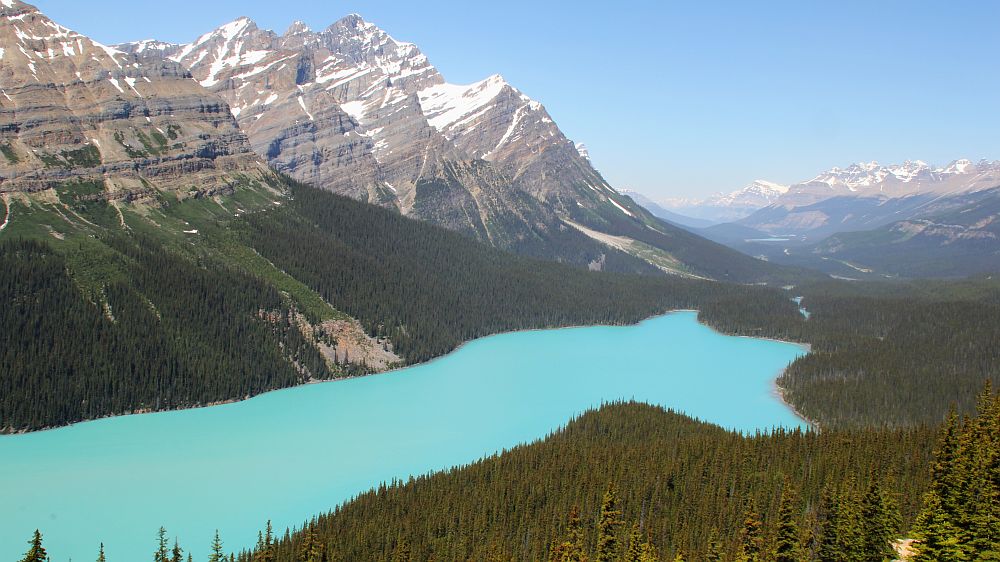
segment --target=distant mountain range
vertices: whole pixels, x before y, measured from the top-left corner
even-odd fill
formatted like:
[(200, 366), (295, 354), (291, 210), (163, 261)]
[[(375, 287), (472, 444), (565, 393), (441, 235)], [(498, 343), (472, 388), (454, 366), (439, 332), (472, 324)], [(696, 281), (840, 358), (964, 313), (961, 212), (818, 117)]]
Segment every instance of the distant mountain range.
[(772, 261), (815, 268), (840, 276), (959, 276), (1000, 269), (1000, 245), (991, 211), (1000, 209), (998, 202), (1000, 182), (1000, 161), (973, 162), (962, 158), (939, 168), (918, 160), (885, 166), (872, 161), (826, 171), (809, 180), (786, 187), (757, 183), (737, 192), (672, 207), (665, 212), (685, 210), (689, 215), (736, 216), (740, 218), (707, 227), (676, 218), (671, 222), (693, 228), (694, 232), (742, 251)]
[(764, 180), (756, 180), (743, 188), (730, 192), (723, 192), (704, 199), (668, 199), (660, 203), (661, 207), (672, 212), (711, 223), (731, 222), (745, 217), (757, 210), (774, 203), (789, 190), (788, 186)]

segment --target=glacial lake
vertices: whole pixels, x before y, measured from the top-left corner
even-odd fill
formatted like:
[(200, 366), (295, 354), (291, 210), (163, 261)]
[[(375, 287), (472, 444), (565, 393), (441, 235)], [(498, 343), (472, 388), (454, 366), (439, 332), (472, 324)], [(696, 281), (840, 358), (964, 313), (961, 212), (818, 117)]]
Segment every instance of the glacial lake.
[(35, 527), (41, 529), (48, 552), (56, 562), (95, 559), (101, 541), (111, 562), (149, 560), (154, 549), (156, 532), (161, 525), (200, 561), (205, 559), (214, 530), (219, 529), (227, 552), (252, 546), (268, 518), (279, 533), (380, 483), (468, 463), (508, 447), (542, 438), (584, 411), (608, 401), (633, 399), (669, 407), (723, 426), (749, 432), (804, 425), (776, 396), (773, 380), (786, 365), (807, 351), (803, 346), (768, 340), (724, 336), (697, 322), (696, 313), (682, 310), (626, 327), (591, 327), (507, 333), (470, 342), (448, 356), (426, 364), (379, 375), (304, 386), (268, 393), (246, 401), (200, 409), (109, 418), (31, 434), (0, 436), (0, 560), (19, 560)]

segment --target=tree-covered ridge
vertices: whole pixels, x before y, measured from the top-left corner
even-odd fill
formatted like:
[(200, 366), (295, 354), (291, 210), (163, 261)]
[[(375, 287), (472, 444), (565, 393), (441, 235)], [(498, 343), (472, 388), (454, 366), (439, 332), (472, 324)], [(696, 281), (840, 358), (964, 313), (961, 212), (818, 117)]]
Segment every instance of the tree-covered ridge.
[(128, 280), (111, 281), (103, 287), (103, 300), (99, 305), (88, 299), (67, 272), (65, 258), (47, 246), (33, 241), (0, 242), (0, 294), (5, 304), (0, 310), (0, 429), (38, 428), (115, 414), (193, 406), (256, 394), (273, 388), (333, 375), (314, 347), (307, 344), (295, 324), (294, 311), (274, 288), (244, 273), (213, 267), (200, 267), (140, 238), (107, 240), (123, 256)]
[(795, 361), (777, 382), (785, 389), (785, 398), (806, 416), (826, 427), (879, 424), (898, 425), (941, 422), (953, 403), (963, 413), (973, 412), (984, 379), (1000, 384), (1000, 281), (988, 277), (955, 282), (931, 281), (880, 283), (827, 282), (794, 288), (811, 314), (807, 322), (789, 326), (788, 338), (811, 343), (811, 353)]
[(582, 324), (631, 324), (649, 316), (678, 308), (711, 308), (711, 323), (729, 332), (743, 334), (761, 332), (778, 335), (776, 316), (792, 323), (800, 322), (794, 307), (779, 290), (765, 287), (711, 282), (658, 275), (631, 275), (585, 271), (573, 266), (520, 257), (487, 247), (450, 231), (401, 217), (393, 212), (297, 184), (292, 184), (292, 199), (285, 208), (245, 216), (235, 227), (245, 241), (264, 257), (311, 288), (338, 309), (357, 317), (373, 335), (387, 336), (409, 362), (423, 361), (450, 351), (463, 341), (503, 331)]
[[(648, 405), (626, 402), (585, 414), (542, 442), (522, 446), (462, 468), (380, 487), (305, 525), (303, 529), (276, 542), (267, 555), (245, 553), (239, 560), (300, 561), (304, 543), (315, 543), (328, 560), (547, 560), (557, 551), (562, 560), (580, 560), (569, 553), (577, 552), (590, 560), (621, 560), (633, 545), (640, 553), (647, 541), (665, 561), (681, 553), (689, 560), (706, 560), (713, 549), (730, 561), (755, 544), (761, 556), (746, 559), (772, 560), (784, 541), (794, 539), (796, 551), (817, 560), (824, 528), (840, 528), (850, 549), (850, 536), (868, 537), (884, 536), (887, 525), (895, 538), (912, 524), (928, 484), (928, 465), (935, 432), (928, 428), (815, 432), (795, 430), (745, 436)], [(861, 526), (865, 511), (880, 514), (883, 530)], [(608, 483), (613, 485), (613, 514), (608, 514)], [(633, 525), (639, 525), (639, 543), (633, 543)], [(839, 511), (831, 516), (830, 499), (835, 498)], [(601, 550), (615, 552), (612, 558), (600, 558)], [(872, 544), (883, 549), (887, 546), (876, 537)], [(747, 521), (757, 535), (746, 536)], [(867, 558), (833, 558), (839, 560), (863, 560)]]

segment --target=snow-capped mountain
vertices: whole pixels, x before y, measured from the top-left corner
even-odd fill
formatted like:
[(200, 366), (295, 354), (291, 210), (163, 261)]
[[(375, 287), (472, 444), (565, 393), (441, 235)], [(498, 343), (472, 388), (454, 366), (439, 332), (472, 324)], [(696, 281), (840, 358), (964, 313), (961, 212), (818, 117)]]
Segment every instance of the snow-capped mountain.
[(918, 160), (892, 165), (881, 165), (875, 162), (853, 164), (845, 168), (833, 168), (807, 181), (792, 186), (770, 206), (738, 221), (740, 225), (770, 233), (793, 234), (814, 239), (838, 232), (876, 228), (888, 223), (925, 214), (931, 206), (941, 206), (949, 198), (1000, 186), (1000, 161), (982, 161), (975, 163), (967, 159), (959, 159), (939, 168)]
[(190, 190), (192, 183), (209, 192), (230, 187), (240, 174), (264, 172), (263, 162), (253, 153), (223, 100), (207, 92), (176, 63), (145, 64), (132, 55), (104, 45), (52, 21), (34, 7), (19, 0), (1, 0), (0, 5), (0, 133), (0, 191), (39, 191), (73, 180), (91, 180), (104, 185), (109, 197), (130, 199), (149, 194), (150, 188)]
[(906, 161), (901, 164), (881, 165), (876, 161), (853, 164), (845, 168), (835, 167), (811, 179), (792, 186), (787, 195), (777, 202), (788, 207), (814, 203), (834, 196), (893, 197), (932, 194), (944, 195), (994, 187), (1000, 175), (1000, 162), (981, 161), (976, 164), (967, 159), (959, 159), (941, 167), (936, 167), (920, 160)]
[(757, 210), (772, 204), (788, 191), (788, 186), (764, 180), (756, 180), (743, 188), (730, 192), (723, 192), (704, 199), (667, 199), (660, 205), (674, 212), (689, 217), (714, 223), (734, 221), (747, 216)]
[(383, 204), (505, 246), (537, 230), (562, 229), (557, 217), (599, 207), (633, 218), (636, 210), (600, 176), (582, 150), (562, 133), (543, 107), (496, 75), (470, 85), (448, 84), (417, 46), (397, 40), (354, 13), (317, 32), (297, 21), (282, 35), (258, 28), (249, 18), (239, 18), (182, 46), (147, 40), (118, 47), (145, 59), (165, 59), (183, 64), (202, 85), (225, 98), (254, 148), (276, 168), (306, 182), (363, 200)]
[(760, 208), (771, 204), (789, 190), (787, 186), (764, 180), (755, 180), (749, 185), (739, 190), (728, 193), (715, 195), (705, 200), (704, 204), (712, 206), (722, 206), (738, 208)]

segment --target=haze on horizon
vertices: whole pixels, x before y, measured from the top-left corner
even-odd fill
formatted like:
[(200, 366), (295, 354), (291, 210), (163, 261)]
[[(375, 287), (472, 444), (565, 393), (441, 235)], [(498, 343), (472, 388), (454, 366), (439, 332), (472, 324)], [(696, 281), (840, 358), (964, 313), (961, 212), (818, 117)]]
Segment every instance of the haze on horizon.
[(354, 11), (400, 40), (416, 43), (451, 83), (472, 83), (497, 72), (526, 94), (543, 103), (569, 138), (587, 145), (596, 167), (619, 189), (633, 189), (657, 198), (696, 197), (736, 189), (758, 178), (787, 184), (809, 178), (830, 167), (871, 160), (890, 163), (917, 158), (940, 166), (956, 158), (1000, 158), (1000, 118), (995, 97), (1000, 81), (995, 55), (1000, 49), (993, 22), (1000, 20), (1000, 4), (966, 1), (947, 3), (886, 1), (872, 5), (856, 1), (820, 5), (778, 1), (770, 4), (626, 2), (609, 9), (605, 3), (583, 2), (562, 5), (516, 1), (497, 7), (433, 1), (423, 3), (297, 0), (220, 0), (210, 3), (182, 0), (146, 5), (137, 11), (133, 0), (97, 0), (85, 3), (62, 0), (33, 0), (35, 5), (59, 22), (107, 44), (147, 38), (185, 43), (239, 16), (249, 16), (261, 27), (282, 31), (296, 19), (317, 30)]

